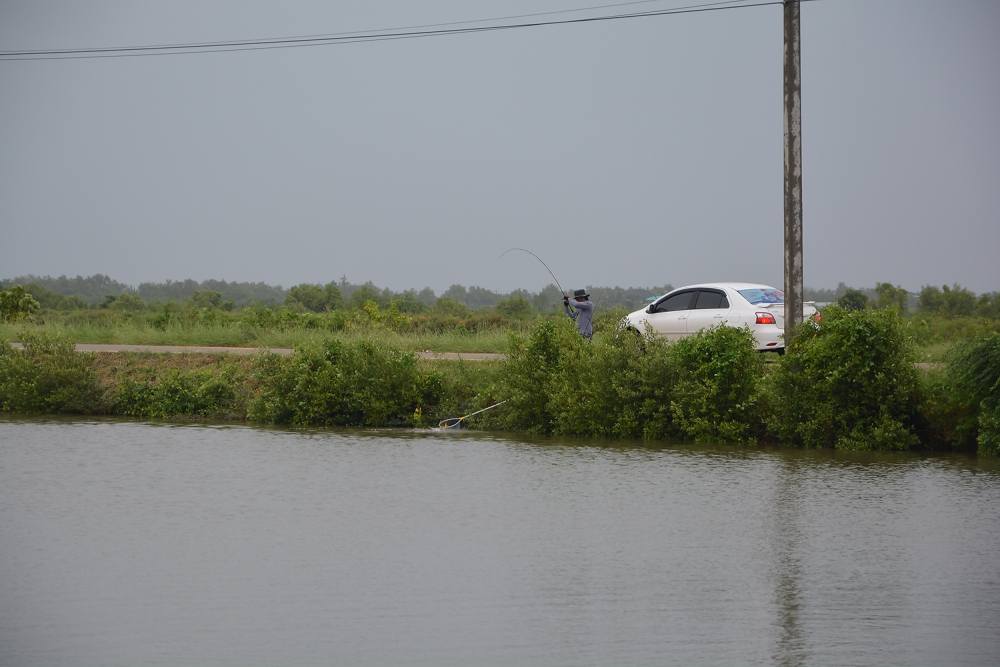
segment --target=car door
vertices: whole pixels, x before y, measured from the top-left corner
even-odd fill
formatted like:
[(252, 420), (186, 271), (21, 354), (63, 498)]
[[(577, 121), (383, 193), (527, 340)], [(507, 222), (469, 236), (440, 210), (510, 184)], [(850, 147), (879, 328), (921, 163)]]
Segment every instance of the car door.
[(689, 290), (682, 292), (671, 294), (650, 306), (646, 318), (655, 333), (668, 339), (674, 340), (683, 337), (687, 332), (687, 320), (692, 302), (697, 296), (698, 290)]
[[(698, 292), (688, 316), (687, 323), (687, 333), (693, 334), (699, 331), (720, 325), (729, 323), (730, 317), (730, 304), (724, 291), (720, 289), (701, 288)], [(735, 322), (733, 326), (739, 326)]]

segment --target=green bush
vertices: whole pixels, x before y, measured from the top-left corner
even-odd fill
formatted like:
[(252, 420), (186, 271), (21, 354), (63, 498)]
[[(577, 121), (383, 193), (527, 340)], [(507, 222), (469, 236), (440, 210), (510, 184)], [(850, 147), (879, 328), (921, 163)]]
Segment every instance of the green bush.
[(67, 340), (41, 335), (25, 335), (21, 337), (23, 349), (13, 349), (7, 341), (0, 340), (0, 410), (7, 412), (24, 413), (62, 413), (89, 414), (102, 411), (101, 390), (96, 378), (92, 360), (89, 356), (75, 352), (73, 344)]
[(592, 344), (584, 341), (573, 329), (561, 351), (560, 358), (550, 382), (550, 408), (554, 432), (569, 435), (585, 435), (607, 437), (639, 437), (643, 436), (642, 399), (640, 376), (642, 372), (641, 342), (636, 335), (625, 333), (612, 336), (603, 342)]
[(572, 322), (567, 319), (542, 321), (535, 326), (527, 338), (516, 335), (511, 336), (510, 351), (505, 362), (496, 393), (508, 401), (503, 410), (491, 418), (490, 423), (506, 429), (548, 434), (555, 430), (555, 416), (550, 403), (554, 388), (554, 383), (559, 376), (561, 358), (565, 349), (585, 344), (572, 326)]
[(526, 339), (514, 338), (496, 395), (509, 399), (502, 415), (494, 419), (496, 426), (533, 432), (622, 438), (685, 439), (700, 441), (749, 441), (756, 433), (761, 420), (756, 411), (761, 359), (754, 349), (751, 333), (744, 329), (720, 328), (704, 332), (673, 345), (657, 338), (644, 339), (628, 331), (610, 335), (592, 344), (585, 341), (575, 332), (570, 321), (541, 322)]
[(975, 431), (980, 453), (1000, 454), (1000, 334), (994, 333), (966, 343), (956, 349), (949, 365), (949, 377), (957, 402), (965, 411), (965, 418), (961, 425), (967, 433)]
[(160, 376), (141, 379), (127, 378), (121, 381), (113, 392), (112, 404), (115, 414), (156, 419), (162, 419), (179, 416), (228, 418), (243, 417), (245, 409), (245, 399), (238, 395), (237, 388), (245, 383), (245, 378), (238, 377), (231, 368), (225, 368), (222, 373), (205, 370), (183, 371), (173, 369)]
[(681, 340), (673, 347), (672, 354), (676, 361), (676, 382), (674, 386), (671, 410), (675, 424), (686, 437), (698, 441), (750, 442), (760, 430), (761, 419), (758, 409), (758, 389), (763, 370), (762, 356), (757, 352), (753, 336), (748, 328), (718, 327)]
[(950, 370), (933, 369), (923, 373), (920, 379), (920, 401), (917, 420), (917, 428), (921, 442), (931, 448), (961, 450), (969, 450), (975, 448), (978, 411), (965, 403), (960, 397), (954, 385)]
[(434, 382), (421, 377), (414, 354), (400, 352), (368, 341), (351, 344), (339, 340), (300, 347), (292, 357), (283, 358), (272, 355), (263, 355), (258, 360), (254, 372), (259, 392), (250, 402), (249, 417), (256, 421), (302, 425), (379, 426), (413, 424), (415, 414), (422, 414), (424, 394), (433, 399), (437, 393)]
[(0, 321), (9, 321), (14, 322), (28, 318), (40, 309), (39, 302), (23, 286), (17, 285), (8, 290), (0, 291)]
[(799, 328), (770, 385), (773, 393), (771, 403), (775, 416), (772, 426), (781, 440), (789, 444), (859, 450), (905, 449), (916, 444), (913, 420), (918, 394), (911, 342), (904, 332), (899, 315), (891, 310), (846, 311), (836, 306), (825, 309), (822, 327), (807, 323)]

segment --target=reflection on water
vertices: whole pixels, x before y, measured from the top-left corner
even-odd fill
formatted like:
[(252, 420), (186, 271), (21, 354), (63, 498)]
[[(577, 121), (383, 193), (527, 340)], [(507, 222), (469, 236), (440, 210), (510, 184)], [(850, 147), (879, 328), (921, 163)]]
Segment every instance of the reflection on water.
[(825, 452), (724, 449), (522, 439), (475, 433), (284, 431), (244, 428), (55, 421), (0, 423), (0, 665), (236, 665), (259, 664), (444, 665), (877, 664), (978, 665), (999, 663), (1000, 580), (995, 575), (1000, 532), (1000, 467), (964, 457), (854, 456)]

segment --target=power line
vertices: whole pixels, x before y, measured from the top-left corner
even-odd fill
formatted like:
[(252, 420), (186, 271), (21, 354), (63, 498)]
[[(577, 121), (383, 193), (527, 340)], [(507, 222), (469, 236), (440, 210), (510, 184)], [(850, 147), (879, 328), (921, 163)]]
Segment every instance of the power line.
[[(133, 45), (118, 47), (87, 47), (46, 50), (26, 50), (15, 53), (26, 55), (52, 53), (71, 53), (83, 51), (103, 51), (114, 52), (135, 49), (180, 49), (204, 46), (232, 46), (251, 42), (270, 43), (288, 40), (315, 40), (339, 37), (356, 37), (371, 33), (381, 33), (395, 31), (405, 31), (454, 26), (553, 15), (557, 15), (643, 4), (660, 3), (666, 0), (628, 0), (628, 1), (557, 10), (444, 22), (364, 29), (331, 33), (296, 35), (288, 35), (281, 37), (267, 37), (245, 38), (238, 40), (222, 40), (205, 43), (166, 43), (146, 45)], [(670, 9), (682, 9), (743, 3), (750, 0), (726, 0)]]
[[(314, 36), (305, 36), (194, 43), (72, 49), (10, 51), (0, 52), (0, 60), (34, 60), (108, 58), (262, 50), (343, 44), (466, 34), (502, 30), (508, 30), (684, 14), (779, 5), (783, 4), (783, 0), (767, 0), (749, 3), (744, 0), (728, 0), (659, 10), (544, 21), (430, 29), (391, 28), (367, 32), (363, 31)], [(581, 11), (648, 2), (653, 0), (633, 0), (629, 2), (506, 17), (516, 18)], [(449, 26), (503, 19), (497, 18), (436, 24), (426, 26)], [(817, 0), (798, 0), (803, 3)]]

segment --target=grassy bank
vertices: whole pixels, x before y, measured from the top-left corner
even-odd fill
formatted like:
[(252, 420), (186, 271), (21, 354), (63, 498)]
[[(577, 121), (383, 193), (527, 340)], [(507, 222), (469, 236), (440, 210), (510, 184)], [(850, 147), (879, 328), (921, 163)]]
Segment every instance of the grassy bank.
[(436, 333), (402, 333), (382, 328), (334, 332), (301, 328), (292, 328), (284, 330), (216, 324), (170, 325), (160, 328), (137, 323), (122, 322), (109, 326), (81, 323), (48, 322), (44, 323), (0, 323), (0, 337), (10, 340), (45, 336), (71, 340), (78, 343), (106, 343), (162, 345), (192, 345), (254, 347), (302, 347), (333, 339), (347, 343), (373, 340), (383, 345), (407, 351), (466, 352), (504, 352), (511, 333), (517, 332), (520, 328), (510, 327), (473, 331), (458, 330)]
[[(0, 323), (0, 338), (11, 340), (41, 336), (67, 339), (79, 343), (100, 343), (174, 345), (207, 345), (250, 347), (304, 347), (332, 339), (351, 344), (368, 341), (403, 351), (470, 352), (507, 352), (511, 334), (527, 335), (539, 322), (554, 319), (550, 316), (525, 319), (500, 317), (495, 314), (474, 314), (466, 317), (430, 315), (412, 316), (378, 310), (318, 313), (248, 309), (233, 313), (216, 310), (173, 310), (165, 307), (161, 311), (132, 313), (107, 310), (47, 311), (22, 321)], [(956, 345), (992, 333), (1000, 333), (1000, 320), (977, 317), (926, 317), (914, 315), (900, 320), (906, 334), (914, 343), (915, 360), (925, 362), (946, 362)], [(623, 309), (599, 311), (595, 327), (597, 341), (613, 336), (616, 324), (625, 313)]]
[(264, 353), (250, 358), (192, 355), (83, 354), (74, 352), (70, 340), (23, 334), (24, 350), (0, 346), (0, 407), (6, 412), (108, 414), (157, 419), (220, 419), (296, 425), (377, 426), (434, 426), (440, 419), (461, 415), (506, 399), (504, 407), (474, 418), (473, 427), (548, 434), (751, 444), (769, 441), (793, 446), (850, 449), (953, 449), (996, 453), (1000, 447), (1000, 333), (972, 339), (947, 355), (947, 365), (924, 374), (913, 368), (918, 354), (906, 322), (888, 310), (845, 311), (830, 309), (821, 328), (804, 325), (784, 358), (760, 356), (747, 330), (721, 328), (675, 343), (608, 334), (590, 344), (581, 339), (566, 320), (542, 320), (525, 334), (514, 334), (499, 348), (508, 350), (508, 360), (494, 363), (420, 362), (413, 353), (380, 337), (317, 335), (298, 343), (291, 358)]

